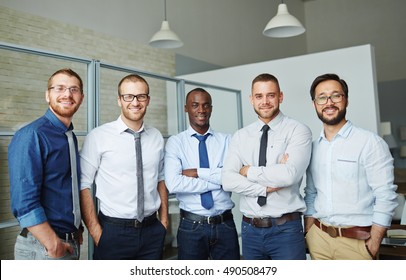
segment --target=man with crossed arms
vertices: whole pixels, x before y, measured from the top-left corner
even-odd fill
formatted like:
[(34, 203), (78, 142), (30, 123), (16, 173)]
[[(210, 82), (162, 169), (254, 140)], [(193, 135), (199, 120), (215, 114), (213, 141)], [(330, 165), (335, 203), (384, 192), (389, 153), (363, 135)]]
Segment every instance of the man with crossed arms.
[[(283, 99), (283, 93), (280, 89), (278, 80), (275, 76), (268, 74), (262, 74), (253, 79), (252, 86), (251, 103), (258, 116), (258, 120), (250, 125), (237, 131), (232, 138), (228, 154), (224, 164), (222, 176), (223, 188), (240, 194), (240, 209), (243, 214), (242, 229), (242, 250), (244, 259), (306, 259), (305, 244), (302, 222), (302, 212), (306, 210), (304, 201), (299, 191), (300, 184), (310, 159), (312, 138), (310, 129), (301, 123), (286, 116), (280, 111), (279, 106)], [(268, 140), (262, 142), (263, 138)], [(261, 142), (265, 143), (260, 147)]]

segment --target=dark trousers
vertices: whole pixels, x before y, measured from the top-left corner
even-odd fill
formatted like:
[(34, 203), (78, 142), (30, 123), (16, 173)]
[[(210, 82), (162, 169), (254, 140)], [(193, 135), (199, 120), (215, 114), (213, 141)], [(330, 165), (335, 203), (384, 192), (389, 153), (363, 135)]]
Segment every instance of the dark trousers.
[(234, 221), (232, 218), (218, 224), (213, 224), (201, 223), (182, 218), (181, 219), (177, 235), (178, 249), (178, 259), (185, 260), (205, 260), (209, 259), (218, 260), (233, 260), (240, 259), (240, 255), (238, 238)]
[(103, 229), (101, 237), (98, 246), (95, 246), (93, 259), (98, 260), (135, 260), (137, 259), (152, 260), (162, 259), (163, 250), (166, 230), (159, 220), (155, 219), (146, 225), (142, 225), (138, 227), (131, 226), (130, 224), (123, 221), (129, 221), (125, 219), (119, 219), (107, 217), (100, 213), (98, 218)]

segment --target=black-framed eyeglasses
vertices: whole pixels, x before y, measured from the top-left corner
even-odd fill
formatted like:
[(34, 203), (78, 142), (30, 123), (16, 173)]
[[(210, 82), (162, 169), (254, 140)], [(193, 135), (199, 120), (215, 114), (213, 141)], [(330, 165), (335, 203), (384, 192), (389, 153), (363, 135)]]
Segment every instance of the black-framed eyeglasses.
[(140, 94), (136, 95), (130, 94), (122, 94), (124, 95), (120, 95), (123, 100), (123, 101), (127, 102), (131, 102), (136, 98), (138, 102), (144, 102), (148, 99), (149, 95), (147, 94)]
[(71, 87), (67, 87), (62, 85), (59, 85), (51, 87), (49, 89), (54, 91), (55, 92), (59, 94), (65, 93), (67, 89), (72, 94), (77, 94), (82, 93), (82, 91), (79, 87), (75, 86)]
[(336, 93), (329, 96), (321, 96), (314, 99), (314, 102), (315, 100), (316, 104), (321, 105), (327, 104), (329, 98), (333, 103), (338, 103), (342, 101), (343, 99), (344, 94)]

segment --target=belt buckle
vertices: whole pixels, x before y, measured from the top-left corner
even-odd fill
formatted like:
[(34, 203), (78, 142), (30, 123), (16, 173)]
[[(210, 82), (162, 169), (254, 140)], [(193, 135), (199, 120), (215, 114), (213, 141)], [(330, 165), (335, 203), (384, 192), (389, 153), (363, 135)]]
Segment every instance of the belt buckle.
[(220, 223), (224, 222), (223, 221), (223, 216), (221, 215), (217, 215), (219, 216), (210, 216), (206, 217), (207, 221), (207, 224), (216, 224), (218, 223), (218, 219), (220, 219)]
[(78, 231), (74, 231), (76, 232), (71, 233), (73, 241), (74, 240), (79, 240), (80, 234), (80, 232)]
[[(69, 238), (69, 237), (73, 237), (73, 236), (72, 233), (65, 233), (65, 242), (68, 243), (70, 239)], [(71, 239), (74, 240), (73, 238)]]
[(134, 221), (134, 227), (136, 228), (140, 228), (142, 226), (142, 222), (141, 222), (136, 219)]
[(70, 234), (72, 241), (74, 241), (79, 240), (79, 236), (78, 232), (74, 232), (70, 233)]
[(207, 224), (211, 224), (211, 216), (207, 216), (206, 218), (207, 220)]
[(337, 229), (335, 227), (329, 226), (327, 228), (326, 226), (326, 231), (332, 238), (336, 238), (338, 235)]
[(70, 240), (75, 241), (80, 238), (79, 237), (76, 233), (77, 232), (74, 232), (70, 233), (66, 233), (65, 235), (65, 239), (67, 243)]

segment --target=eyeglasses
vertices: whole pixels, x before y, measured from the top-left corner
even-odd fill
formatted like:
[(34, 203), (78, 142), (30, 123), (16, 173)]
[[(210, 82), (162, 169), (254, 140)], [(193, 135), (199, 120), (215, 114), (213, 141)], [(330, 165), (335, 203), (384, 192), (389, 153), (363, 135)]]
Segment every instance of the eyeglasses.
[(56, 86), (48, 88), (51, 89), (55, 91), (55, 92), (59, 94), (66, 93), (64, 92), (68, 89), (71, 94), (78, 94), (82, 92), (80, 88), (75, 86), (71, 87), (66, 87), (62, 85), (58, 85)]
[(136, 95), (130, 94), (122, 94), (124, 95), (120, 95), (125, 102), (131, 102), (135, 99), (133, 98), (137, 99), (138, 102), (143, 102), (147, 100), (149, 96), (148, 94), (140, 94)]
[(342, 101), (343, 99), (344, 94), (340, 94), (336, 93), (338, 94), (333, 94), (330, 96), (323, 96), (315, 98), (314, 101), (317, 103), (315, 104), (322, 105), (327, 104), (329, 98), (333, 103), (338, 103)]

